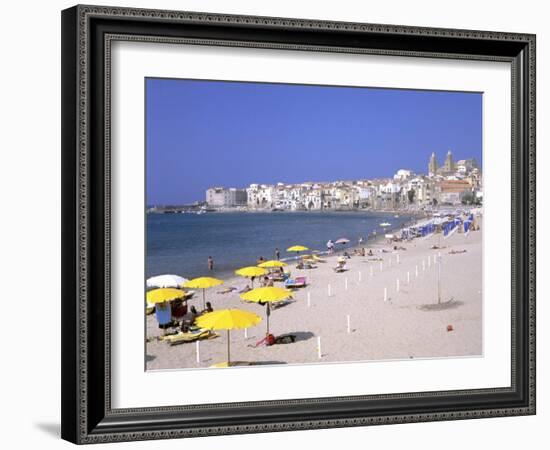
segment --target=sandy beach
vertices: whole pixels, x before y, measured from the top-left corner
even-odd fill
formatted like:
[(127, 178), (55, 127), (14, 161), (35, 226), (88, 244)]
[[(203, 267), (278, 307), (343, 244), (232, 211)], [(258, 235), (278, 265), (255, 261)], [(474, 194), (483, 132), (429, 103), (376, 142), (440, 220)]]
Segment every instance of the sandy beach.
[[(382, 242), (367, 246), (375, 255), (371, 257), (352, 256), (347, 262), (347, 271), (339, 274), (333, 271), (338, 255), (327, 256), (325, 263), (319, 263), (315, 269), (298, 270), (293, 262), (289, 264), (291, 276), (307, 276), (308, 286), (294, 291), (293, 298), (288, 304), (271, 310), (270, 332), (275, 335), (292, 334), (297, 337), (294, 343), (255, 347), (256, 343), (266, 335), (265, 307), (242, 301), (237, 291), (225, 294), (217, 293), (225, 287), (234, 286), (239, 290), (250, 281), (239, 277), (224, 280), (224, 285), (208, 290), (206, 294), (214, 309), (237, 308), (256, 313), (263, 318), (261, 324), (247, 330), (231, 331), (231, 360), (261, 364), (296, 364), (441, 357), (476, 356), (482, 353), (482, 231), (472, 231), (467, 236), (457, 232), (445, 239), (440, 234), (396, 244), (406, 250), (394, 251), (393, 246)], [(200, 341), (200, 363), (196, 359), (196, 343), (188, 343), (172, 346), (153, 338), (161, 334), (154, 315), (148, 315), (146, 321), (148, 342), (146, 348), (146, 366), (148, 370), (205, 368), (227, 360), (227, 332), (218, 330), (219, 338)], [(441, 254), (441, 305), (437, 298), (437, 266), (434, 259)], [(198, 291), (188, 304), (202, 309), (202, 295)], [(321, 341), (321, 359), (318, 353), (318, 336)], [(441, 249), (431, 249), (435, 244)]]

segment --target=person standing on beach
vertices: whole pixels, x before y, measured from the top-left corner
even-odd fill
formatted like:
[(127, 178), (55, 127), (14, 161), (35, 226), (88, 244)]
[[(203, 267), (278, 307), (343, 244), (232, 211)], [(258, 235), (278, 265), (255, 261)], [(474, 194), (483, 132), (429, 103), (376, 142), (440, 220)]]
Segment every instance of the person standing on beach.
[(208, 256), (208, 267), (209, 271), (212, 271), (214, 268), (214, 261), (212, 257), (213, 256)]
[(280, 258), (280, 253), (279, 248), (276, 248), (275, 251), (276, 260), (279, 260)]

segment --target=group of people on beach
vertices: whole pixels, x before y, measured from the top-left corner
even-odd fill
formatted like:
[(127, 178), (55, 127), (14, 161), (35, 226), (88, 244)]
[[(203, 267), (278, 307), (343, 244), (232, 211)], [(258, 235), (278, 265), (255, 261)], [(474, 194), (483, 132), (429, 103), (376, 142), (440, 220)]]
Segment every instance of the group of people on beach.
[(189, 309), (186, 299), (177, 299), (169, 302), (161, 303), (155, 305), (155, 315), (160, 329), (162, 329), (164, 334), (170, 329), (180, 329), (181, 332), (188, 332), (190, 328), (194, 325), (196, 318), (203, 314), (214, 311), (214, 310), (210, 302), (205, 302), (205, 308), (199, 312), (193, 304)]
[(363, 247), (359, 248), (355, 248), (353, 251), (353, 254), (357, 256), (363, 256), (361, 257), (369, 256), (373, 256), (373, 254), (372, 249), (369, 249), (367, 253), (367, 250)]

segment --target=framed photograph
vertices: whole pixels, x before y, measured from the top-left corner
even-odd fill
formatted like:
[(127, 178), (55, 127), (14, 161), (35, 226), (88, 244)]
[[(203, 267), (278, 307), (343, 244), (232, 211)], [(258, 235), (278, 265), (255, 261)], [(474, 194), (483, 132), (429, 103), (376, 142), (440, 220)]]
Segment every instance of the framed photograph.
[(78, 444), (535, 414), (535, 35), (91, 6), (76, 6), (62, 12), (62, 261), (62, 437)]

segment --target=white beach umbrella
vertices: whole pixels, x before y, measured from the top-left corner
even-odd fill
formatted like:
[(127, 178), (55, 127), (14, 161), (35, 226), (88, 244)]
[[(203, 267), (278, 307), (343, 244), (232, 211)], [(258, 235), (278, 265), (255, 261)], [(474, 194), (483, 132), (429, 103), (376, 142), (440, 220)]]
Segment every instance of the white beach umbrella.
[(146, 280), (146, 284), (148, 288), (181, 288), (183, 284), (189, 280), (177, 275), (167, 274), (162, 275), (152, 277)]

